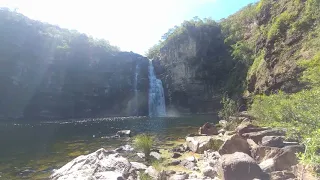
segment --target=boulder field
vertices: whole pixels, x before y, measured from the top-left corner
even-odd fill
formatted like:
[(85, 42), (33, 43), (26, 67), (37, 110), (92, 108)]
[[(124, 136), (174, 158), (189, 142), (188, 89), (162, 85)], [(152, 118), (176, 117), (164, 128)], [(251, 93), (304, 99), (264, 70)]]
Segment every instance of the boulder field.
[(179, 180), (202, 180), (207, 179), (220, 180), (290, 180), (297, 179), (298, 171), (299, 167), (296, 153), (304, 151), (304, 147), (297, 142), (287, 141), (285, 137), (286, 133), (285, 129), (275, 129), (253, 125), (248, 117), (239, 116), (235, 117), (240, 124), (232, 131), (226, 126), (231, 121), (220, 121), (219, 125), (208, 123), (199, 128), (198, 134), (187, 135), (185, 143), (176, 145), (165, 150), (160, 148), (152, 150), (151, 155), (158, 165), (144, 162), (142, 158), (144, 154), (140, 152), (136, 152), (131, 146), (127, 145), (121, 151), (130, 151), (131, 155), (130, 157), (135, 156), (138, 162), (131, 161), (129, 157), (124, 157), (122, 153), (116, 149), (112, 151), (103, 149), (100, 149), (90, 154), (80, 156), (71, 161), (59, 169), (54, 171), (50, 178), (54, 180), (77, 179), (89, 180), (94, 179), (119, 180), (125, 179), (132, 180), (138, 179)]

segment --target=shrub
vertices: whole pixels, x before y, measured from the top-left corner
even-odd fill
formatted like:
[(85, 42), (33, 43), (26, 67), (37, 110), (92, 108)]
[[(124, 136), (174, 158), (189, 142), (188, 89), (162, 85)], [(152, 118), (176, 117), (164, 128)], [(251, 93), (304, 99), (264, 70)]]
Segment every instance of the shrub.
[(221, 118), (225, 119), (226, 120), (231, 116), (232, 116), (238, 113), (239, 107), (237, 102), (231, 99), (226, 95), (225, 94), (222, 98), (221, 103), (223, 105), (222, 109), (218, 112), (218, 116)]
[(319, 153), (320, 147), (320, 129), (318, 129), (318, 130), (312, 133), (310, 137), (311, 138), (306, 138), (304, 141), (305, 148), (305, 152), (303, 153), (299, 153), (298, 156), (300, 160), (303, 164), (310, 165), (314, 167), (320, 164), (320, 157)]
[(145, 155), (145, 159), (147, 162), (150, 158), (150, 154), (152, 146), (153, 146), (154, 140), (152, 136), (145, 134), (140, 134), (142, 135), (138, 135), (134, 138), (133, 143), (135, 148), (139, 150), (143, 151), (143, 152)]
[(274, 39), (280, 36), (289, 26), (292, 20), (295, 18), (296, 14), (292, 13), (289, 13), (286, 11), (284, 12), (278, 16), (272, 24), (269, 30), (268, 34), (268, 38), (269, 40)]
[(306, 69), (303, 73), (302, 81), (309, 82), (313, 85), (319, 86), (320, 84), (320, 53), (317, 53), (312, 59), (308, 61), (304, 61), (300, 62), (300, 65)]
[(248, 78), (255, 74), (260, 68), (264, 62), (265, 60), (264, 61), (265, 57), (265, 50), (263, 50), (259, 52), (256, 56), (256, 57), (253, 62), (250, 68), (249, 69), (247, 76)]
[(264, 95), (256, 96), (250, 109), (250, 113), (255, 116), (257, 120), (260, 124), (269, 126), (286, 128), (288, 131), (288, 135), (294, 138), (298, 139), (302, 141), (306, 147), (306, 151), (298, 156), (302, 162), (311, 165), (318, 163), (320, 158), (319, 152), (320, 120), (320, 108), (319, 104), (320, 100), (320, 87), (316, 87), (310, 90), (304, 90), (300, 92), (293, 94), (286, 94), (282, 92), (268, 96)]

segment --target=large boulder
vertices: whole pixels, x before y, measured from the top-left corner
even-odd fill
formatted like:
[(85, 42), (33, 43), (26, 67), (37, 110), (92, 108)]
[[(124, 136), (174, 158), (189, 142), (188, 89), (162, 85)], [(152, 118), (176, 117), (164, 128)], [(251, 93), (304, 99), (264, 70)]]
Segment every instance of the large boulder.
[(202, 135), (218, 135), (219, 133), (218, 134), (218, 130), (213, 124), (206, 122), (208, 123), (206, 123), (201, 127), (199, 129), (199, 134)]
[(264, 136), (262, 139), (261, 145), (264, 146), (276, 147), (280, 148), (284, 147), (284, 141), (283, 143), (284, 138), (281, 136)]
[(254, 140), (256, 143), (260, 143), (261, 142), (263, 137), (268, 136), (285, 136), (285, 134), (286, 134), (284, 130), (278, 129), (267, 129), (269, 130), (257, 131), (258, 132), (243, 133), (241, 136), (245, 138)]
[(234, 130), (241, 136), (243, 135), (241, 134), (256, 132), (267, 130), (270, 128), (265, 128), (257, 126), (254, 125), (248, 122), (243, 122)]
[[(251, 150), (251, 154), (254, 159), (258, 162), (261, 163), (269, 159), (273, 159), (273, 163), (274, 163), (273, 167), (269, 167), (273, 170), (278, 171), (287, 170), (291, 169), (292, 166), (297, 164), (298, 160), (296, 156), (296, 153), (301, 152), (303, 151), (304, 147), (299, 145), (297, 146), (287, 146), (283, 148), (261, 146)], [(271, 162), (271, 160), (268, 161)]]
[(71, 161), (59, 169), (54, 172), (50, 177), (51, 179), (56, 180), (66, 180), (64, 179), (72, 180), (83, 179), (81, 180), (102, 179), (110, 180), (119, 179), (125, 179), (129, 175), (129, 171), (131, 168), (131, 164), (126, 158), (122, 157), (118, 154), (113, 154), (112, 155), (113, 151), (108, 151), (102, 148), (93, 153), (87, 155), (83, 155), (76, 158)]
[(251, 180), (256, 178), (258, 179), (262, 179), (264, 175), (263, 171), (261, 169), (254, 159), (253, 159), (247, 154), (240, 152), (236, 152), (232, 154), (226, 154), (222, 156), (220, 161), (221, 161), (219, 169), (219, 174), (220, 172), (224, 180)]
[(234, 135), (232, 136), (224, 142), (224, 144), (220, 147), (219, 151), (220, 155), (229, 154), (231, 154), (237, 152), (241, 152), (249, 154), (250, 152), (250, 147), (247, 141), (238, 135)]

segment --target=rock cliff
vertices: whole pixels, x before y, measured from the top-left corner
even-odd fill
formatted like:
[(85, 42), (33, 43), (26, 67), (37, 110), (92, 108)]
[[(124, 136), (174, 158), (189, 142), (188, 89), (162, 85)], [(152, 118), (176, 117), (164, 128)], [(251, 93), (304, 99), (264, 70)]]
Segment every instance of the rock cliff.
[(32, 20), (20, 14), (4, 9), (0, 9), (0, 34), (4, 34), (0, 38), (1, 45), (0, 50), (0, 118), (7, 120), (11, 118), (48, 119), (78, 118), (104, 116), (115, 116), (146, 115), (148, 111), (147, 95), (148, 89), (148, 59), (140, 55), (130, 52), (120, 52), (117, 47), (111, 46), (107, 41), (94, 39), (83, 34)]

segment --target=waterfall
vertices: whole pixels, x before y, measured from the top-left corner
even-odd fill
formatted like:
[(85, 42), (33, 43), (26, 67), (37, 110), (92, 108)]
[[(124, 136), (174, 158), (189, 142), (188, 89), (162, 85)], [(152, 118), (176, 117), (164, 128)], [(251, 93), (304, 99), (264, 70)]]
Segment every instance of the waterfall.
[(133, 114), (135, 115), (139, 115), (139, 110), (138, 95), (138, 80), (140, 68), (139, 64), (137, 62), (135, 70), (134, 83), (134, 110)]
[(154, 67), (151, 59), (149, 62), (149, 106), (149, 116), (152, 117), (164, 117), (166, 116), (166, 112), (165, 101), (164, 92), (162, 84), (162, 81), (159, 79), (157, 79), (154, 71)]

